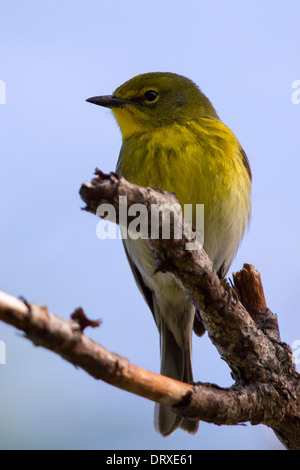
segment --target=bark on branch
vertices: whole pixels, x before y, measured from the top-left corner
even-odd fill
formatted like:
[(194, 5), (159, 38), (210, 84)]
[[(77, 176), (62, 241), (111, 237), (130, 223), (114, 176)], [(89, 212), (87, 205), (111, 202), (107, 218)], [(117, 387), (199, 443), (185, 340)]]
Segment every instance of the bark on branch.
[[(56, 353), (69, 362), (81, 368), (96, 379), (102, 380), (110, 384), (152, 400), (172, 405), (183, 399), (186, 395), (192, 391), (192, 386), (151, 372), (134, 365), (125, 358), (109, 351), (83, 334), (82, 322), (78, 320), (65, 320), (49, 312), (47, 308), (18, 299), (0, 291), (0, 320), (15, 327), (24, 332), (26, 337), (36, 346), (41, 346)], [(89, 323), (88, 318), (85, 323)]]
[[(85, 317), (82, 311), (77, 311), (72, 321), (66, 321), (49, 313), (47, 309), (0, 293), (0, 319), (22, 330), (33, 343), (54, 351), (68, 361), (82, 368), (93, 377), (157, 402), (168, 404), (178, 413), (184, 416), (217, 424), (236, 424), (249, 421), (253, 424), (264, 424), (272, 428), (288, 449), (300, 449), (300, 377), (295, 368), (290, 347), (281, 341), (276, 316), (267, 308), (259, 273), (250, 265), (244, 265), (243, 269), (233, 276), (235, 285), (239, 292), (240, 300), (220, 282), (211, 262), (196, 239), (194, 250), (186, 250), (186, 244), (192, 237), (190, 228), (184, 225), (184, 236), (180, 239), (153, 239), (149, 241), (157, 260), (157, 271), (171, 272), (201, 312), (201, 317), (211, 340), (230, 367), (235, 382), (231, 388), (221, 388), (214, 384), (197, 383), (193, 386), (150, 372), (132, 364), (126, 359), (110, 352), (84, 335), (83, 330), (86, 325), (97, 326)], [(141, 202), (149, 209), (152, 204), (178, 207), (174, 217), (182, 217), (179, 204), (173, 195), (155, 189), (139, 187), (114, 174), (106, 175), (97, 170), (97, 178), (81, 186), (80, 194), (86, 205), (85, 210), (95, 213), (100, 204), (111, 203), (119, 214), (119, 196), (126, 196), (128, 207)]]
[[(230, 389), (224, 389), (208, 384), (195, 385), (184, 406), (173, 407), (182, 415), (200, 419), (218, 424), (235, 424), (248, 421), (254, 424), (262, 423), (272, 428), (288, 449), (300, 449), (300, 377), (295, 368), (291, 349), (286, 343), (281, 342), (276, 316), (267, 308), (259, 273), (251, 265), (245, 265), (242, 271), (234, 275), (234, 281), (240, 296), (240, 301), (228, 292), (214, 270), (212, 263), (199, 243), (196, 250), (185, 250), (186, 243), (190, 241), (189, 227), (185, 227), (182, 239), (162, 239), (149, 241), (157, 260), (157, 271), (171, 272), (201, 312), (201, 318), (211, 340), (231, 369), (235, 383)], [(137, 202), (145, 204), (149, 210), (152, 204), (175, 206), (179, 204), (174, 195), (149, 188), (139, 187), (114, 174), (106, 175), (96, 170), (97, 178), (81, 187), (80, 194), (86, 205), (85, 210), (95, 213), (99, 204), (109, 202), (118, 210), (119, 195), (127, 195), (128, 206)], [(179, 209), (176, 216), (182, 217)]]

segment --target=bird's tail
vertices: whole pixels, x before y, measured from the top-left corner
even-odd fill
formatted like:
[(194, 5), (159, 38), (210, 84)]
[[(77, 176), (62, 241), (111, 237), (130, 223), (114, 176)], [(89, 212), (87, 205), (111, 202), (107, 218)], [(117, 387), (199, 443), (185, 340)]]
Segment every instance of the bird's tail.
[[(193, 377), (191, 363), (191, 346), (190, 342), (185, 350), (184, 350), (178, 345), (171, 330), (166, 325), (162, 317), (161, 316), (160, 321), (161, 355), (161, 374), (187, 383), (193, 383)], [(198, 429), (198, 421), (180, 417), (180, 416), (172, 411), (170, 406), (161, 404), (155, 404), (154, 421), (155, 429), (164, 436), (167, 436), (173, 432), (176, 428), (180, 427), (190, 433), (196, 433)]]

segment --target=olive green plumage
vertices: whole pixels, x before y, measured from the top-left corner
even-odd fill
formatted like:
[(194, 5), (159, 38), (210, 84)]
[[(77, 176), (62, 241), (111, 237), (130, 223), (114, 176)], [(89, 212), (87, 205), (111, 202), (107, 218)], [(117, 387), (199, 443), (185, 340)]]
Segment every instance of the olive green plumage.
[[(251, 207), (250, 197), (251, 189), (251, 171), (246, 155), (234, 134), (219, 118), (214, 108), (208, 99), (191, 80), (176, 74), (159, 72), (140, 75), (128, 81), (115, 90), (112, 96), (95, 97), (88, 101), (111, 108), (121, 129), (123, 140), (116, 172), (138, 185), (156, 187), (173, 192), (181, 204), (204, 204), (204, 247), (221, 278), (226, 275), (238, 248), (250, 219)], [(195, 323), (195, 310), (189, 299), (170, 274), (155, 273), (155, 260), (146, 240), (133, 240), (129, 238), (123, 244), (136, 281), (153, 314), (161, 339), (161, 373), (186, 382), (193, 382), (191, 362), (191, 344), (193, 325), (199, 333), (201, 329), (200, 312)], [(178, 417), (167, 405), (156, 406), (155, 417), (155, 426), (164, 435), (168, 435), (179, 426), (190, 432), (196, 432), (199, 423)]]

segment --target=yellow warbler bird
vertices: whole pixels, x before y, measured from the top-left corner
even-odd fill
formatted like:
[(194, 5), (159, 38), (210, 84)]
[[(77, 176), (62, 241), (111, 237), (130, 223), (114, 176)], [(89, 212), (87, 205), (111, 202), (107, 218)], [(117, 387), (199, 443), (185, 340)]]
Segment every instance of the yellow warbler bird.
[[(130, 181), (141, 186), (158, 187), (163, 190), (174, 192), (181, 205), (188, 204), (204, 204), (204, 247), (221, 279), (225, 277), (234, 258), (250, 219), (251, 207), (251, 172), (247, 157), (235, 135), (219, 118), (210, 101), (190, 79), (173, 73), (157, 73), (139, 75), (124, 83), (110, 96), (99, 96), (86, 100), (111, 109), (122, 132), (123, 140), (116, 171)], [(161, 374), (189, 383), (193, 382), (191, 362), (191, 342), (193, 329), (200, 336), (204, 331), (201, 321), (201, 312), (197, 312), (189, 299), (170, 273), (155, 273), (155, 259), (146, 240), (129, 238), (124, 241), (125, 250), (136, 281), (150, 308), (160, 334)], [(168, 435), (179, 426), (191, 433), (197, 432), (198, 423), (175, 414), (168, 405), (155, 405), (155, 427), (164, 436)]]

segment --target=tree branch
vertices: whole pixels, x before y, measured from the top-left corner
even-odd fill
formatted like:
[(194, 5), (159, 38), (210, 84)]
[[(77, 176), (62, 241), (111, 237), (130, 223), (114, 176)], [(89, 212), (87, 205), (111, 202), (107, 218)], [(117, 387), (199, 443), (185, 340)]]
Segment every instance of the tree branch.
[(134, 365), (125, 358), (109, 351), (84, 335), (80, 322), (65, 320), (49, 312), (46, 307), (41, 307), (35, 304), (20, 300), (0, 291), (0, 320), (17, 328), (25, 333), (26, 338), (32, 341), (35, 346), (41, 346), (56, 353), (69, 362), (81, 368), (96, 379), (102, 380), (108, 383), (151, 400), (172, 405), (181, 401), (192, 391), (192, 386), (151, 372)]
[[(197, 240), (193, 241), (195, 250), (186, 250), (186, 244), (193, 238), (190, 227), (183, 223), (184, 233), (182, 239), (150, 239), (149, 243), (157, 259), (156, 271), (171, 272), (201, 313), (201, 317), (210, 338), (231, 369), (235, 382), (231, 388), (221, 388), (214, 384), (197, 383), (193, 386), (148, 371), (132, 364), (126, 359), (110, 352), (84, 335), (83, 330), (86, 326), (97, 326), (85, 317), (83, 311), (77, 311), (72, 321), (63, 320), (48, 312), (46, 308), (16, 299), (0, 292), (0, 319), (24, 331), (26, 336), (36, 345), (42, 346), (55, 352), (71, 363), (77, 365), (96, 378), (154, 401), (170, 405), (175, 411), (183, 416), (219, 424), (236, 424), (249, 421), (253, 424), (262, 423), (272, 428), (288, 449), (300, 449), (300, 394), (299, 389), (300, 377), (295, 368), (290, 347), (281, 341), (276, 316), (267, 308), (259, 273), (250, 265), (245, 265), (241, 271), (233, 275), (235, 285), (239, 292), (240, 302), (220, 281), (208, 257)], [(126, 196), (128, 207), (140, 202), (150, 209), (152, 204), (157, 204), (161, 207), (172, 206), (174, 210), (174, 225), (177, 218), (182, 218), (180, 206), (174, 195), (158, 190), (136, 186), (114, 174), (106, 175), (97, 170), (97, 177), (90, 183), (83, 184), (79, 192), (86, 205), (85, 210), (96, 213), (99, 204), (108, 203), (114, 206), (119, 217), (121, 196)], [(133, 219), (128, 217), (126, 225)]]
[[(259, 273), (249, 265), (245, 265), (242, 271), (234, 275), (234, 280), (240, 296), (240, 302), (227, 291), (214, 270), (212, 263), (196, 239), (194, 250), (185, 250), (186, 245), (191, 239), (191, 229), (183, 222), (184, 229), (182, 239), (150, 239), (149, 241), (157, 260), (157, 271), (173, 273), (177, 281), (187, 293), (196, 307), (201, 313), (201, 318), (210, 338), (231, 369), (235, 384), (229, 389), (224, 389), (211, 385), (198, 384), (200, 388), (195, 387), (184, 407), (180, 406), (176, 410), (183, 415), (217, 423), (232, 424), (246, 421), (265, 424), (273, 429), (288, 449), (300, 449), (300, 377), (295, 368), (291, 348), (285, 343), (281, 341), (276, 316), (267, 308)], [(151, 204), (166, 205), (174, 207), (179, 204), (174, 195), (149, 188), (141, 188), (112, 173), (108, 176), (96, 169), (97, 178), (81, 186), (80, 194), (86, 205), (85, 210), (95, 213), (98, 205), (104, 202), (110, 202), (118, 210), (118, 197), (125, 194), (128, 198), (128, 206), (136, 202), (144, 203), (150, 212)], [(176, 210), (173, 218), (182, 217), (180, 210)]]

